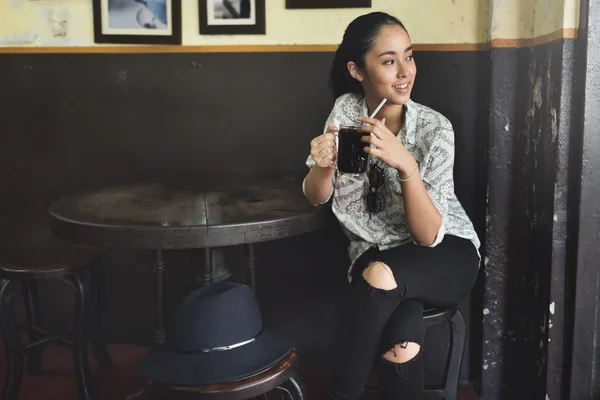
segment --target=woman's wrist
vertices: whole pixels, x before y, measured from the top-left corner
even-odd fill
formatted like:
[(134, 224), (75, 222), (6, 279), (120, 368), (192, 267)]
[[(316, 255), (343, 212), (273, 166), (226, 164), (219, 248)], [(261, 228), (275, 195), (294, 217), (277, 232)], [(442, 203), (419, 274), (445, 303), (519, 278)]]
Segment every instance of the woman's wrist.
[(418, 164), (414, 157), (411, 154), (410, 156), (406, 162), (402, 164), (399, 168), (397, 168), (398, 173), (401, 180), (405, 180), (409, 179), (415, 174), (418, 169)]
[(315, 169), (318, 169), (321, 174), (331, 177), (334, 173), (336, 169), (335, 165), (333, 165), (322, 167), (316, 164)]

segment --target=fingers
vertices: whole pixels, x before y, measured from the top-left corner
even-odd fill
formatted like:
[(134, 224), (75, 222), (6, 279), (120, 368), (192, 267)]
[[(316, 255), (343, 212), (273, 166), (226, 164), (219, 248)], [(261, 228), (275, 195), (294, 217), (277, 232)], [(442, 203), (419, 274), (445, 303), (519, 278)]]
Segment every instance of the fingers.
[(323, 167), (330, 167), (333, 162), (336, 158), (335, 146), (336, 144), (335, 135), (330, 132), (338, 131), (334, 124), (328, 126), (328, 132), (318, 136), (311, 141), (311, 155), (318, 166)]
[(359, 120), (364, 123), (374, 126), (382, 128), (385, 128), (385, 119), (381, 120), (379, 120), (374, 118), (370, 118), (367, 116), (361, 116), (363, 117), (359, 117)]
[(311, 154), (316, 154), (325, 149), (334, 149), (335, 147), (335, 137), (332, 139), (321, 138), (325, 135), (321, 135), (321, 136), (315, 139), (311, 142)]
[(313, 158), (318, 166), (323, 167), (331, 167), (334, 162), (336, 158), (336, 156), (335, 151), (331, 151), (331, 149), (325, 149), (315, 156), (313, 156)]
[(310, 153), (313, 158), (316, 164), (321, 167), (326, 167), (330, 166), (332, 162), (336, 159), (336, 154), (334, 150), (329, 148), (325, 149), (324, 149), (319, 152), (315, 153)]
[(337, 126), (333, 123), (329, 125), (326, 131), (326, 133), (337, 132), (338, 130)]
[(336, 136), (332, 133), (327, 132), (320, 136), (324, 139), (322, 140), (329, 140), (334, 142), (335, 144), (335, 140)]
[(380, 149), (366, 146), (363, 150), (368, 154), (376, 157), (387, 163), (384, 151)]
[(332, 148), (324, 148), (317, 152), (316, 153), (316, 154), (312, 157), (316, 159), (318, 158), (333, 157), (335, 154), (335, 150)]
[(383, 145), (383, 141), (377, 137), (372, 135), (364, 135), (366, 136), (362, 136), (361, 141), (364, 143), (370, 144), (376, 146), (376, 147), (380, 147)]
[(363, 150), (368, 154), (373, 157), (375, 157), (393, 168), (396, 168), (392, 155), (383, 149), (371, 147), (365, 147)]
[(322, 143), (330, 141), (331, 145), (335, 145), (335, 135), (332, 133), (325, 133), (323, 134), (318, 136), (311, 141), (311, 147), (320, 145)]
[(378, 121), (378, 124), (372, 125), (365, 125), (361, 126), (360, 130), (361, 132), (370, 133), (379, 139), (384, 139), (386, 136), (393, 135), (389, 129), (382, 124), (381, 121)]

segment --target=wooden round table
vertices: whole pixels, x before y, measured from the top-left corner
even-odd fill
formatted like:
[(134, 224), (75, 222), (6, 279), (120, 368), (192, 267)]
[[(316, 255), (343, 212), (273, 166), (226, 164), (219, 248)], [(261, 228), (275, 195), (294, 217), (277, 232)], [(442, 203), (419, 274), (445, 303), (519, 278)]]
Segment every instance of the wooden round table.
[(294, 179), (257, 179), (220, 177), (164, 183), (141, 183), (108, 187), (103, 189), (70, 195), (60, 199), (50, 206), (51, 228), (54, 234), (69, 241), (97, 248), (118, 247), (153, 249), (156, 292), (156, 341), (163, 344), (165, 340), (165, 315), (166, 309), (164, 277), (165, 271), (162, 250), (205, 248), (204, 268), (200, 276), (202, 285), (210, 284), (212, 277), (212, 253), (210, 248), (243, 244), (247, 245), (251, 282), (254, 287), (254, 243), (284, 238), (309, 232), (323, 226), (323, 210), (309, 204), (302, 192), (302, 181)]

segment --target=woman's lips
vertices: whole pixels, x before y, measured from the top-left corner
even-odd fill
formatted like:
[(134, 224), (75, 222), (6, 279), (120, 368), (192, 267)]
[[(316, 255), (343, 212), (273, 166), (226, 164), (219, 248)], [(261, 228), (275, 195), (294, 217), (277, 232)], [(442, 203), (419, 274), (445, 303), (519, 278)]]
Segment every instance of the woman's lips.
[(398, 92), (402, 93), (406, 93), (408, 92), (410, 87), (409, 83), (402, 83), (404, 84), (393, 85), (393, 88)]

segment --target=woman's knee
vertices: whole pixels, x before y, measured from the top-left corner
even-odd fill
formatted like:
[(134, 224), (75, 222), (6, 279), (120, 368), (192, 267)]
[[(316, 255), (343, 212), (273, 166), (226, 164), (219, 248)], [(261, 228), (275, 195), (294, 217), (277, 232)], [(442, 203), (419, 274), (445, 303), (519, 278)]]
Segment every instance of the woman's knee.
[(384, 263), (377, 261), (371, 263), (363, 270), (363, 277), (372, 287), (384, 290), (392, 290), (397, 288), (397, 284), (393, 276), (393, 274), (389, 266)]
[(420, 350), (420, 345), (416, 343), (412, 342), (404, 342), (402, 343), (396, 344), (393, 348), (386, 352), (383, 356), (384, 359), (392, 363), (399, 364), (405, 363), (413, 359), (419, 354)]

